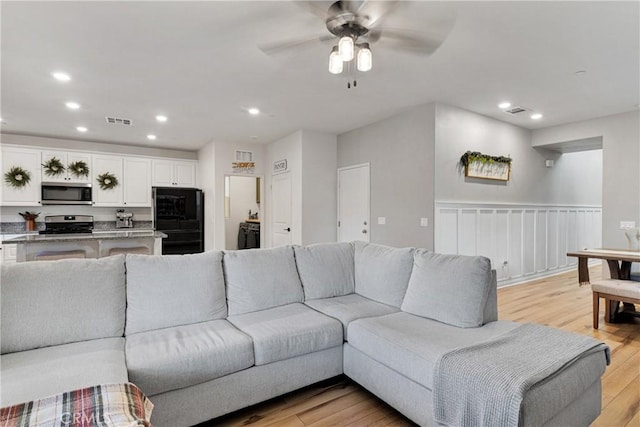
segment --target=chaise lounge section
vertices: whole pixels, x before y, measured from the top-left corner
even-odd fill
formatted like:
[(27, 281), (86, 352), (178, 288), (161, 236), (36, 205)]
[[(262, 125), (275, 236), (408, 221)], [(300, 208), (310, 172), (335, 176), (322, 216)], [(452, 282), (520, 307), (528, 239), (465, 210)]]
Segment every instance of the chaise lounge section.
[[(496, 278), (487, 258), (441, 255), (424, 250), (355, 242), (220, 252), (178, 256), (121, 255), (93, 260), (66, 260), (2, 266), (1, 302), (2, 340), (0, 403), (4, 407), (91, 385), (129, 381), (137, 385), (155, 405), (151, 420), (154, 426), (190, 426), (344, 373), (420, 425), (459, 425), (455, 417), (465, 411), (448, 408), (447, 396), (438, 393), (451, 375), (442, 368), (444, 358), (463, 348), (476, 355), (475, 347), (495, 342), (516, 342), (509, 333), (526, 333), (518, 323), (497, 320)], [(557, 351), (557, 360), (571, 359), (559, 367), (544, 371), (544, 380), (528, 384), (516, 409), (516, 425), (587, 425), (599, 415), (601, 402), (600, 381), (608, 360), (608, 348), (592, 339), (571, 334), (580, 345), (569, 352)], [(500, 380), (504, 366), (491, 366), (491, 359), (475, 362)], [(482, 423), (484, 406), (496, 402), (483, 402), (464, 424)], [(539, 326), (544, 334), (566, 333)], [(483, 392), (472, 389), (461, 401)], [(454, 414), (452, 419), (443, 408), (433, 406), (435, 402)]]

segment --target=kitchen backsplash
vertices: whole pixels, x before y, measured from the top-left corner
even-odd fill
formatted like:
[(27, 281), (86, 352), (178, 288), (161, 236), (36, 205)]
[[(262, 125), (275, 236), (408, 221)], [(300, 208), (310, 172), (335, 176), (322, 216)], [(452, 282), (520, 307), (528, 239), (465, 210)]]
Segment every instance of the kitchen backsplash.
[[(24, 220), (19, 222), (4, 222), (0, 223), (0, 234), (18, 234), (25, 233), (25, 224)], [(101, 231), (116, 230), (116, 221), (94, 221), (94, 230)], [(134, 221), (134, 229), (152, 229), (152, 221)], [(43, 221), (36, 221), (37, 231), (44, 230), (45, 226)], [(128, 230), (126, 229), (118, 229), (121, 230)]]

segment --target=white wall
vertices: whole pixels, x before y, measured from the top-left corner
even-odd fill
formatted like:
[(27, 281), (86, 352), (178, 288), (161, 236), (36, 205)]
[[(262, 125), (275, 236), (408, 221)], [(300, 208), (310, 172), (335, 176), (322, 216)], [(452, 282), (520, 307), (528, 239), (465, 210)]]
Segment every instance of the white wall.
[(234, 250), (238, 249), (237, 242), (239, 223), (247, 221), (249, 209), (253, 213), (260, 212), (260, 207), (256, 202), (256, 177), (238, 176), (230, 176), (230, 213), (229, 217), (225, 219), (225, 230), (226, 240), (225, 249)]
[[(265, 168), (264, 154), (265, 146), (260, 144), (242, 144), (217, 141), (210, 143), (214, 145), (214, 174), (213, 181), (214, 185), (213, 194), (213, 201), (214, 205), (212, 210), (213, 222), (213, 249), (224, 249), (226, 241), (224, 209), (224, 179), (225, 175), (234, 175), (232, 164), (235, 160), (235, 150), (249, 151), (253, 152), (253, 157), (255, 164), (255, 168), (253, 176), (263, 176)], [(199, 167), (204, 166), (200, 163)]]
[(197, 160), (197, 152), (193, 151), (161, 149), (157, 148), (104, 143), (64, 139), (1, 133), (0, 138), (2, 144), (11, 144), (22, 145), (32, 147), (39, 147), (63, 149), (93, 151), (123, 155), (140, 155), (154, 157), (160, 157)]
[[(338, 136), (338, 167), (343, 167), (370, 162), (371, 186), (371, 221), (370, 236), (372, 242), (396, 246), (414, 246), (433, 249), (434, 241), (433, 227), (434, 211), (434, 158), (435, 136), (435, 104), (428, 104), (364, 127), (342, 134)], [(430, 226), (420, 227), (420, 220), (423, 216), (429, 218)], [(386, 217), (386, 225), (378, 225), (377, 217)]]
[(215, 195), (215, 143), (212, 142), (201, 148), (198, 152), (198, 179), (199, 187), (203, 190), (204, 196), (204, 240), (205, 250), (213, 250), (215, 247), (214, 241)]
[(602, 243), (604, 247), (614, 247), (625, 248), (627, 244), (623, 231), (619, 229), (619, 221), (630, 220), (640, 224), (640, 111), (634, 111), (606, 117), (536, 130), (532, 133), (532, 146), (541, 147), (559, 142), (598, 137), (602, 137), (603, 153), (603, 176), (602, 195), (603, 216)]
[[(602, 152), (598, 150), (560, 155), (560, 153), (532, 148), (530, 131), (513, 125), (452, 106), (438, 104), (436, 111), (436, 181), (435, 196), (437, 201), (541, 204), (580, 205), (601, 205)], [(467, 151), (478, 151), (486, 154), (508, 156), (513, 159), (510, 180), (506, 182), (467, 178), (458, 166), (460, 157)], [(547, 168), (544, 161), (548, 159), (555, 159), (554, 168)]]
[(332, 134), (308, 131), (304, 130), (302, 136), (302, 241), (305, 245), (322, 242), (335, 242), (337, 230), (337, 136)]

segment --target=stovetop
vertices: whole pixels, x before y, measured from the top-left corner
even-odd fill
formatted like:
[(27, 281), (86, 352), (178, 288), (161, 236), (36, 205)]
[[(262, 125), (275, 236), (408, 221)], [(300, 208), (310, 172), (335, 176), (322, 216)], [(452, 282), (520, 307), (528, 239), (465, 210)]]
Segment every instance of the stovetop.
[(57, 215), (53, 216), (45, 216), (45, 230), (39, 231), (39, 234), (67, 234), (92, 233), (93, 227), (93, 216), (83, 215)]
[(68, 228), (50, 229), (40, 230), (38, 234), (81, 234), (83, 233), (88, 234), (92, 233), (93, 229), (92, 227), (84, 227), (82, 228)]

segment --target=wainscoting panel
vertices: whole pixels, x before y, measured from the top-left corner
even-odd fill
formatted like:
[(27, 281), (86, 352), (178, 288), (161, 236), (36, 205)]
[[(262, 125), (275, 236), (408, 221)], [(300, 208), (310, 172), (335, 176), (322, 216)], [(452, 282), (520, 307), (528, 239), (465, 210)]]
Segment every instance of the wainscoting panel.
[(602, 206), (569, 206), (482, 204), (447, 202), (436, 202), (435, 223), (435, 252), (468, 255), (482, 255), (491, 259), (492, 265), (497, 271), (499, 284), (504, 285), (573, 268), (578, 261), (574, 258), (565, 256), (567, 252), (589, 247), (601, 247)]

